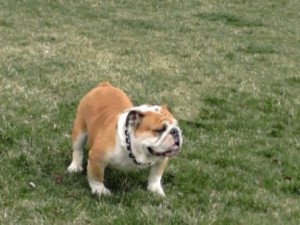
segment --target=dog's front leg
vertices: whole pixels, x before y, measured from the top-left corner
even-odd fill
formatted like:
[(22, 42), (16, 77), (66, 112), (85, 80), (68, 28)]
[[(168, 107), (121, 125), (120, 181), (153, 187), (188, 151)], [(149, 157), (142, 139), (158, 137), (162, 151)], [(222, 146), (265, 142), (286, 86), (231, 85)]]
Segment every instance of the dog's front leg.
[(87, 171), (89, 185), (92, 191), (92, 193), (99, 195), (97, 196), (106, 195), (110, 195), (111, 193), (104, 185), (104, 171), (106, 166), (103, 162), (101, 156), (100, 157), (95, 149), (91, 149), (89, 153), (89, 158), (88, 162)]
[(162, 175), (167, 164), (168, 160), (168, 158), (166, 158), (157, 162), (152, 166), (150, 170), (150, 174), (148, 180), (148, 190), (161, 196), (165, 196), (165, 194), (162, 187), (161, 182)]

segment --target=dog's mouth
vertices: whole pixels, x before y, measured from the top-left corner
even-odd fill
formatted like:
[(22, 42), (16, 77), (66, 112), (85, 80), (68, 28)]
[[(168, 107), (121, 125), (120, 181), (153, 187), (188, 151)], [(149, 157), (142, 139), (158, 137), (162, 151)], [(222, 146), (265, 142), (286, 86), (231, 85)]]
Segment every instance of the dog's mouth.
[(147, 149), (149, 153), (155, 156), (162, 157), (170, 157), (175, 155), (179, 152), (180, 148), (178, 144), (175, 144), (175, 145), (171, 147), (171, 148), (164, 152), (158, 152), (153, 149), (154, 148), (148, 147)]

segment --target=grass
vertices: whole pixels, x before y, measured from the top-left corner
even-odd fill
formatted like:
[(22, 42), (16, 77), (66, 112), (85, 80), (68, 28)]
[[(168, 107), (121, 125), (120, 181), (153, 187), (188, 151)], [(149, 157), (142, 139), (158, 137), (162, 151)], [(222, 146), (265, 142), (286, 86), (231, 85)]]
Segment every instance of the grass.
[[(300, 52), (299, 1), (242, 1), (195, 1), (120, 0), (110, 1), (25, 0), (21, 1), (0, 1), (0, 198), (0, 224), (223, 224), (300, 224), (300, 177), (299, 173), (300, 149), (299, 135), (300, 131), (300, 79), (299, 64)], [(113, 196), (97, 198), (90, 193), (85, 174), (69, 175), (66, 171), (71, 155), (70, 132), (77, 104), (84, 94), (102, 80), (107, 80), (126, 91), (136, 104), (151, 103), (167, 103), (179, 120), (184, 134), (184, 144), (182, 153), (171, 161), (163, 179), (167, 199), (161, 199), (146, 191), (147, 171), (125, 175), (120, 172), (112, 170), (107, 171), (107, 186), (112, 190)]]

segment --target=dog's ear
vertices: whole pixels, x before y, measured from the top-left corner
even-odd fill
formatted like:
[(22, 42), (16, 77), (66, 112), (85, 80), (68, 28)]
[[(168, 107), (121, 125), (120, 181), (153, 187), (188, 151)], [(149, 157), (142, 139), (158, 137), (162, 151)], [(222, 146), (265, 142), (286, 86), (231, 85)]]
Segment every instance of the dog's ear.
[(168, 106), (166, 104), (162, 104), (164, 105), (161, 105), (161, 108), (165, 110), (168, 110)]
[(136, 110), (131, 110), (128, 114), (128, 124), (131, 126), (136, 127), (140, 124), (142, 120), (145, 115), (140, 111)]
[(165, 104), (161, 105), (162, 110), (164, 110), (168, 111), (172, 113), (172, 109), (170, 109), (170, 107)]

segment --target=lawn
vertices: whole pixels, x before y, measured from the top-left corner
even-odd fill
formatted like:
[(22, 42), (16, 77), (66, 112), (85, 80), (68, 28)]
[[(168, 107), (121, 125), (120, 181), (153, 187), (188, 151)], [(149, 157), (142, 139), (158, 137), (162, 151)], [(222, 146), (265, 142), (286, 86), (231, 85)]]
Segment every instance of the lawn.
[[(130, 224), (228, 224), (259, 225), (280, 224), (299, 225), (300, 219), (300, 0), (265, 0), (259, 1), (231, 0), (191, 0), (187, 1), (179, 0), (85, 0), (0, 0), (0, 224)], [(184, 134), (183, 152), (171, 159), (163, 178), (163, 185), (167, 197), (161, 198), (146, 191), (147, 171), (125, 174), (115, 170), (106, 170), (106, 184), (112, 192), (112, 196), (99, 198), (91, 194), (86, 178), (86, 170), (81, 174), (68, 174), (66, 170), (71, 160), (71, 147), (70, 134), (77, 104), (84, 94), (104, 79), (124, 90), (136, 105), (147, 103), (168, 105), (179, 122)]]

